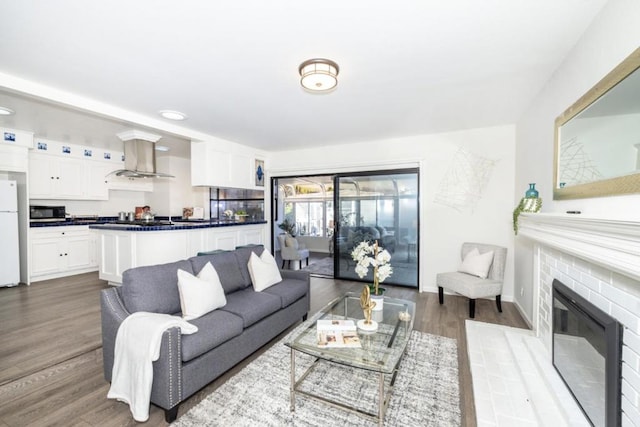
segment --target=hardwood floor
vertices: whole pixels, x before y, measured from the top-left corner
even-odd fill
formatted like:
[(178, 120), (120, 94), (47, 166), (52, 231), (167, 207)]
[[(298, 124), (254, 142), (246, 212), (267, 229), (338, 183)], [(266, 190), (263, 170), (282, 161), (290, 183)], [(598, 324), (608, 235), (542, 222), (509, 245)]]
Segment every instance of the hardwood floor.
[[(0, 288), (0, 427), (61, 425), (68, 426), (131, 426), (139, 424), (132, 419), (127, 405), (106, 398), (109, 384), (103, 379), (100, 328), (99, 291), (108, 286), (97, 278), (97, 273), (90, 273), (13, 288)], [(411, 289), (388, 287), (388, 295), (413, 300), (417, 305), (414, 328), (421, 331), (457, 339), (460, 380), (461, 407), (464, 426), (476, 426), (471, 379), (467, 354), (464, 324), (468, 314), (468, 302), (465, 298), (445, 295), (445, 305), (439, 306), (437, 294), (421, 293)], [(360, 292), (361, 283), (336, 281), (331, 279), (312, 278), (311, 313), (316, 312), (330, 300), (347, 291)], [(493, 323), (526, 328), (526, 325), (513, 304), (503, 302), (503, 314), (498, 313), (492, 300), (480, 300), (476, 307), (476, 320)], [(187, 411), (280, 338), (273, 341), (182, 404), (179, 415)], [(164, 411), (152, 405), (148, 426), (165, 426)]]

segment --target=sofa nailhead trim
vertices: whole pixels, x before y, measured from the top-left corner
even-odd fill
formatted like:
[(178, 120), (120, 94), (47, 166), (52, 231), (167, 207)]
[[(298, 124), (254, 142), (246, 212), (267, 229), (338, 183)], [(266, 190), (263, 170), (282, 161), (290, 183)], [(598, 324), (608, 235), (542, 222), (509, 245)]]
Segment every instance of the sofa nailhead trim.
[[(181, 374), (182, 370), (178, 368), (177, 382), (178, 380), (178, 401), (179, 403), (182, 399), (182, 391), (181, 387), (182, 383), (181, 378)], [(177, 346), (179, 355), (181, 353), (180, 348), (181, 350), (181, 333), (182, 332), (178, 333), (178, 344)]]
[(116, 308), (114, 307), (111, 295), (107, 292), (107, 301), (111, 309), (116, 315), (118, 319), (118, 320), (123, 321), (126, 316), (124, 317), (120, 314), (123, 312), (129, 314), (124, 307), (124, 305), (122, 301), (119, 297), (117, 293), (115, 293), (115, 297), (121, 308), (121, 310), (116, 310)]
[(169, 360), (169, 399), (170, 407), (174, 407), (173, 392), (173, 356), (172, 351), (173, 347), (172, 342), (172, 337), (171, 330), (168, 330), (168, 338), (169, 352), (168, 356)]

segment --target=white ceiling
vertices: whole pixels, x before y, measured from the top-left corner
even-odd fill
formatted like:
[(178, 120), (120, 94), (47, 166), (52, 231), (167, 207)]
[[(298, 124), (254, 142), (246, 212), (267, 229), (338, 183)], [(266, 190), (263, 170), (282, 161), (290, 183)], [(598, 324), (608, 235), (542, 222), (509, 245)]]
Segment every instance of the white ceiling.
[[(157, 127), (185, 137), (206, 134), (267, 150), (326, 145), (515, 123), (604, 5), (607, 0), (348, 0), (325, 0), (321, 2), (282, 0), (207, 1), (123, 0), (88, 2), (81, 0), (40, 1), (36, 0), (0, 0), (3, 21), (0, 27), (0, 88), (4, 88), (0, 104), (16, 109), (16, 116), (0, 119), (0, 125), (24, 128), (29, 121), (40, 136), (74, 139), (97, 145), (115, 143), (115, 129), (132, 126), (121, 121), (129, 114), (132, 122), (158, 123)], [(129, 112), (115, 120), (95, 119), (71, 109), (49, 108), (14, 94), (31, 83), (83, 97), (76, 107), (93, 109), (88, 100)], [(327, 57), (340, 65), (339, 84), (334, 92), (322, 95), (308, 94), (299, 85), (298, 64), (312, 57)], [(189, 116), (178, 128), (156, 114), (161, 109), (180, 110)], [(189, 145), (167, 134), (168, 145)]]

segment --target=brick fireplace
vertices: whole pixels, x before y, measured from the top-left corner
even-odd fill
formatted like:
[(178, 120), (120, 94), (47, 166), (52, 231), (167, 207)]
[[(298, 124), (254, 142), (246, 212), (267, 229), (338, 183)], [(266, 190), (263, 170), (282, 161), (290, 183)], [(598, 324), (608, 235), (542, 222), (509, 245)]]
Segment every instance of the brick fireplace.
[(555, 278), (562, 282), (595, 306), (623, 324), (622, 372), (621, 401), (623, 426), (640, 426), (640, 222), (607, 220), (566, 215), (542, 214), (525, 214), (520, 219), (520, 235), (534, 241), (533, 289), (534, 293), (534, 330), (543, 343), (551, 361), (552, 323), (552, 283)]

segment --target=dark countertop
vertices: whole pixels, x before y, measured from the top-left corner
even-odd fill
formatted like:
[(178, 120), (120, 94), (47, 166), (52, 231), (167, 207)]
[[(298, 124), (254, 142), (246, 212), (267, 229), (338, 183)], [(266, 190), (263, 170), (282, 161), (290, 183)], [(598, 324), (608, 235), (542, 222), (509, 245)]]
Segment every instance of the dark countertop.
[[(118, 217), (100, 217), (96, 219), (68, 219), (64, 221), (52, 222), (31, 222), (29, 227), (49, 227), (72, 226), (81, 226), (88, 225), (90, 229), (101, 230), (142, 231), (177, 230), (181, 230), (205, 228), (248, 225), (267, 224), (265, 220), (246, 221), (242, 222), (222, 220), (193, 220), (171, 219), (172, 224), (168, 225), (161, 225), (147, 226), (128, 224), (116, 224)], [(156, 220), (169, 221), (169, 217), (156, 217)]]
[(30, 222), (30, 227), (34, 228), (37, 227), (48, 227), (71, 226), (77, 226), (88, 225), (103, 224), (115, 222), (119, 218), (115, 217), (99, 217), (95, 219), (68, 219), (59, 221), (45, 222)]
[(113, 223), (93, 224), (89, 226), (90, 229), (99, 230), (133, 231), (139, 232), (152, 231), (188, 230), (220, 227), (237, 226), (241, 226), (261, 224), (265, 224), (268, 222), (264, 220), (248, 221), (241, 222), (235, 221), (226, 221), (213, 220), (209, 221), (173, 221), (173, 223), (169, 225), (154, 225), (150, 226), (142, 225), (120, 224)]

